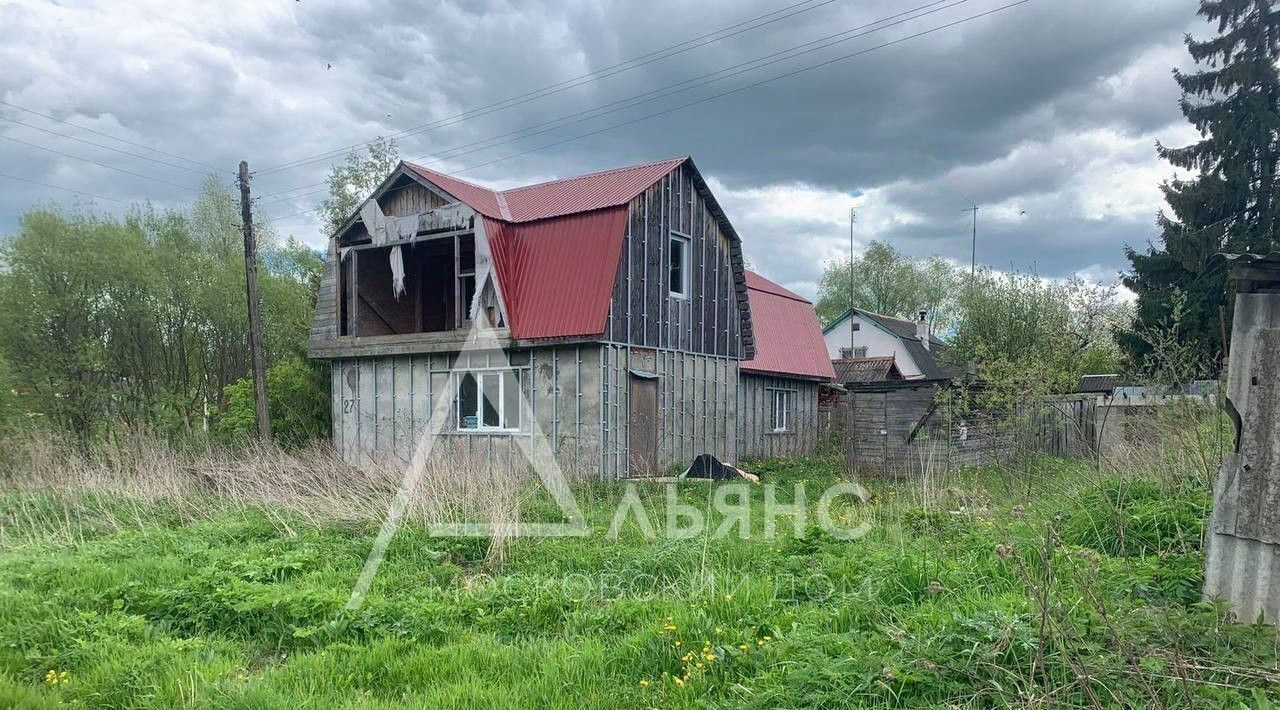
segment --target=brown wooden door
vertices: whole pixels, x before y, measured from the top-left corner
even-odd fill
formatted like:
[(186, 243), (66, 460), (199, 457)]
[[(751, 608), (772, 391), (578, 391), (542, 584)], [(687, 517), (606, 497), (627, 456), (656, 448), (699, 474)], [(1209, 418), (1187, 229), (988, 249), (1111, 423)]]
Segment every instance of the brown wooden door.
[(646, 377), (633, 374), (630, 378), (630, 442), (631, 476), (653, 476), (659, 474), (658, 447), (658, 422), (657, 417), (658, 395), (658, 380), (653, 377)]

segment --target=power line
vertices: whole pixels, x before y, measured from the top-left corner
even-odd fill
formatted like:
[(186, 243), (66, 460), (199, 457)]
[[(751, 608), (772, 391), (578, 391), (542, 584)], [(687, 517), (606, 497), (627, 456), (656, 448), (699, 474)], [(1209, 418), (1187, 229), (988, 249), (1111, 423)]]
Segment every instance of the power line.
[[(500, 140), (508, 138), (529, 138), (658, 100), (796, 58), (964, 4), (970, 0), (935, 0), (935, 1), (858, 26), (711, 72), (579, 112), (568, 114), (534, 125), (448, 148), (429, 156), (421, 156), (413, 160), (432, 158), (428, 164), (466, 155), (516, 140)], [(302, 189), (323, 186), (325, 182), (321, 181), (263, 195), (264, 198), (276, 197)], [(294, 199), (324, 191), (314, 190), (270, 201), (266, 204)]]
[(94, 198), (126, 205), (132, 204), (125, 201), (75, 189), (59, 186), (5, 173), (0, 173), (0, 177), (31, 184), (51, 189), (61, 190)]
[(0, 139), (3, 139), (66, 157), (100, 166), (112, 170), (137, 177), (195, 192), (194, 188), (151, 176), (130, 171), (101, 162), (78, 156), (5, 135), (0, 135)]
[(136, 147), (207, 168), (217, 173), (224, 173), (229, 171), (217, 167), (176, 154), (112, 135), (95, 129), (79, 125), (52, 115), (1, 100), (0, 105), (7, 106), (13, 108), (54, 121), (65, 124), (90, 133)]
[[(840, 62), (944, 30), (978, 19), (996, 14), (1030, 2), (1032, 0), (1019, 0), (1004, 5), (868, 48), (817, 63), (673, 107), (557, 141), (452, 171), (455, 175), (606, 132), (654, 118), (763, 85)], [(284, 219), (314, 211), (316, 207), (275, 218)]]
[(92, 146), (163, 165), (207, 176), (207, 171), (173, 163), (116, 148), (62, 133), (4, 116), (0, 116), (0, 120), (6, 121), (32, 129)]
[[(390, 138), (403, 137), (432, 130), (529, 102), (681, 54), (830, 4), (837, 0), (822, 0), (814, 5), (815, 0), (804, 0), (799, 2), (706, 34), (614, 64), (610, 66), (489, 104), (464, 111), (449, 117), (439, 119), (390, 134)], [(353, 149), (370, 145), (375, 141), (366, 141), (306, 157), (257, 171), (257, 175), (264, 175), (335, 157)]]

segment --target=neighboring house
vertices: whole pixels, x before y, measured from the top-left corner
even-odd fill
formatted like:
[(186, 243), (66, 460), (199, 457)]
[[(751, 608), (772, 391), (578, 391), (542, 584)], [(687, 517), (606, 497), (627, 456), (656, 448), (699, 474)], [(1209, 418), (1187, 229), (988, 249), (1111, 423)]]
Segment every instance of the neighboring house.
[[(684, 157), (497, 192), (417, 165), (402, 162), (331, 238), (308, 354), (332, 363), (333, 443), (345, 459), (357, 465), (408, 459), (428, 422), (441, 431), (443, 449), (468, 453), (489, 462), (511, 462), (534, 433), (542, 433), (569, 474), (607, 479), (660, 473), (704, 453), (735, 462), (743, 451), (768, 450), (757, 437), (785, 435), (807, 415), (799, 383), (831, 374), (789, 362), (791, 351), (757, 347), (740, 239), (690, 158)], [(756, 377), (785, 381), (792, 398), (756, 397)], [(742, 421), (767, 421), (770, 432), (740, 430)], [(443, 421), (430, 421), (437, 403), (448, 408)], [(740, 392), (740, 366), (754, 367), (745, 384)], [(801, 299), (816, 335), (818, 324), (810, 306)], [(781, 406), (784, 431), (774, 434)]]
[(833, 360), (859, 360), (869, 358), (892, 358), (902, 378), (908, 380), (942, 380), (951, 378), (949, 371), (938, 363), (938, 358), (946, 344), (931, 334), (928, 322), (923, 313), (919, 321), (915, 322), (886, 316), (859, 309), (848, 310), (822, 330), (829, 357)]
[(802, 297), (751, 271), (746, 271), (752, 325), (756, 346), (756, 356), (739, 364), (739, 456), (762, 458), (812, 453), (818, 441), (818, 405), (820, 384), (831, 381), (834, 375), (813, 305)]

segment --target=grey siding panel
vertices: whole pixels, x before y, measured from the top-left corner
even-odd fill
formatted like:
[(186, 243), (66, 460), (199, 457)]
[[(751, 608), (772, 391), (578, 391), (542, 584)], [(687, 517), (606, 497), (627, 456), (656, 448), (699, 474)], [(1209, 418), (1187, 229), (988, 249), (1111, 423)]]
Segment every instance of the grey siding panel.
[(738, 363), (734, 359), (696, 354), (677, 350), (655, 350), (614, 344), (604, 346), (602, 371), (604, 379), (601, 398), (605, 403), (600, 475), (607, 480), (635, 476), (630, 463), (630, 433), (629, 426), (631, 370), (650, 372), (657, 375), (660, 407), (658, 414), (658, 466), (660, 470), (682, 468), (699, 454), (708, 453), (730, 462), (737, 460), (737, 385)]
[[(465, 451), (483, 460), (483, 466), (522, 467), (525, 463), (523, 454), (513, 439), (532, 436), (534, 419), (552, 447), (563, 470), (570, 475), (595, 474), (594, 462), (583, 465), (583, 458), (598, 453), (600, 408), (599, 345), (571, 345), (527, 349), (528, 365), (514, 364), (522, 373), (528, 416), (521, 432), (493, 434), (457, 432), (457, 415), (450, 369), (457, 355), (440, 353), (331, 360), (333, 424), (333, 442), (343, 459), (356, 466), (402, 465), (410, 459), (435, 407), (437, 397), (448, 396), (447, 420), (442, 423), (441, 452)], [(504, 361), (499, 354), (475, 353), (462, 358), (473, 367), (500, 367)]]

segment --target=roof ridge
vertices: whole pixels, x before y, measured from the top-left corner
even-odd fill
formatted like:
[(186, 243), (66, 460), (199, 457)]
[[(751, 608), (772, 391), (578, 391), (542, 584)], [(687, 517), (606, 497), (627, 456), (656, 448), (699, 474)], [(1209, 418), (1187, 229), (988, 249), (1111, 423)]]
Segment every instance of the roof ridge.
[(744, 269), (744, 272), (751, 275), (775, 288), (773, 289), (757, 288), (752, 285), (748, 279), (747, 286), (748, 290), (766, 293), (806, 304), (813, 305), (811, 301), (797, 294), (776, 282), (751, 269)]
[(688, 160), (688, 155), (660, 160), (644, 162), (631, 165), (595, 171), (567, 177), (553, 179), (510, 188), (500, 191), (495, 191), (499, 194), (507, 194), (523, 190), (582, 179), (596, 177), (613, 173), (627, 171), (672, 162), (682, 162)]
[(419, 170), (425, 171), (431, 173), (457, 181), (474, 188), (487, 191), (496, 195), (502, 192), (478, 184), (445, 172), (426, 167), (410, 161), (402, 161), (407, 165)]

